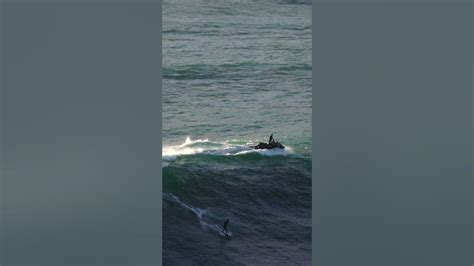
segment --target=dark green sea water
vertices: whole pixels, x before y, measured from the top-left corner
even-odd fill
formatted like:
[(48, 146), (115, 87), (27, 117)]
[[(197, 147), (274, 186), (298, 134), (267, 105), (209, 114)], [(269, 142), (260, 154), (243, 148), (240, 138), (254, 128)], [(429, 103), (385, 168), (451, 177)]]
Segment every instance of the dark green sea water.
[[(163, 237), (163, 262), (168, 265), (179, 264), (311, 264), (311, 85), (312, 81), (311, 48), (311, 1), (206, 1), (190, 0), (186, 1), (165, 1), (163, 7)], [(248, 148), (249, 144), (267, 140), (270, 133), (288, 148), (283, 151), (254, 151)], [(233, 234), (230, 240), (219, 236), (218, 227), (227, 216), (231, 218), (230, 228)]]

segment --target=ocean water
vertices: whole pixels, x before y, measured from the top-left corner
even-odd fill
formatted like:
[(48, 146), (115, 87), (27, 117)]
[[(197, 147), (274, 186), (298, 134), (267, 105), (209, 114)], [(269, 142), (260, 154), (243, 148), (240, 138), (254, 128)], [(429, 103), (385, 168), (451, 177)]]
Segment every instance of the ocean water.
[[(311, 94), (312, 89), (311, 40), (311, 1), (240, 1), (170, 0), (163, 3), (163, 241), (163, 263), (167, 265), (276, 264), (309, 265), (311, 261)], [(248, 145), (267, 141), (272, 132), (277, 141), (286, 146), (285, 150), (252, 150)], [(218, 234), (226, 217), (230, 219), (229, 228), (232, 234), (229, 239)]]

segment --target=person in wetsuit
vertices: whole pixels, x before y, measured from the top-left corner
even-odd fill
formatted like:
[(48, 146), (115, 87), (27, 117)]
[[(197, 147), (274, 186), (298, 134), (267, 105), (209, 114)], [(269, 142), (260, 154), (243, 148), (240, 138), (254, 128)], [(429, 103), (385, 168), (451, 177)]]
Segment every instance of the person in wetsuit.
[(272, 136), (270, 136), (268, 144), (272, 145), (272, 144), (276, 143), (275, 142), (273, 138), (273, 134), (270, 135)]
[(222, 231), (223, 234), (225, 230), (226, 235), (228, 231), (227, 226), (229, 222), (230, 219), (228, 217), (224, 223)]

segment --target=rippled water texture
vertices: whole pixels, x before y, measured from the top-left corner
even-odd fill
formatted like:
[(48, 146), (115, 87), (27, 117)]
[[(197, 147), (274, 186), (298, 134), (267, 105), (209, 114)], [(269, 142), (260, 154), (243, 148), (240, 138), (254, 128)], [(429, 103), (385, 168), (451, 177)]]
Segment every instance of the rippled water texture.
[[(163, 261), (167, 265), (182, 264), (310, 264), (311, 256), (311, 76), (311, 1), (164, 1), (163, 10)], [(285, 146), (286, 150), (256, 151), (248, 146), (267, 139), (271, 133)], [(226, 217), (230, 219), (229, 228), (232, 234), (230, 239), (218, 234)]]

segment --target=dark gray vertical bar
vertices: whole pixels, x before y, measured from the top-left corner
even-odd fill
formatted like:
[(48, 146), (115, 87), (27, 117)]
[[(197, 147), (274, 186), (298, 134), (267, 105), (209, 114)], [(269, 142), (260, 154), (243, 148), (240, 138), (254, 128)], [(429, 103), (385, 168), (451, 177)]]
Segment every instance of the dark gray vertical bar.
[(1, 153), (2, 235), (3, 250), (0, 262), (4, 265), (28, 264), (49, 265), (95, 264), (100, 265), (157, 265), (161, 263), (161, 1), (142, 0), (102, 1), (44, 1), (3, 1), (1, 17), (2, 29), (1, 42), (2, 46)]
[(313, 262), (317, 265), (472, 265), (472, 240), (472, 1), (315, 1), (313, 8), (313, 135)]

